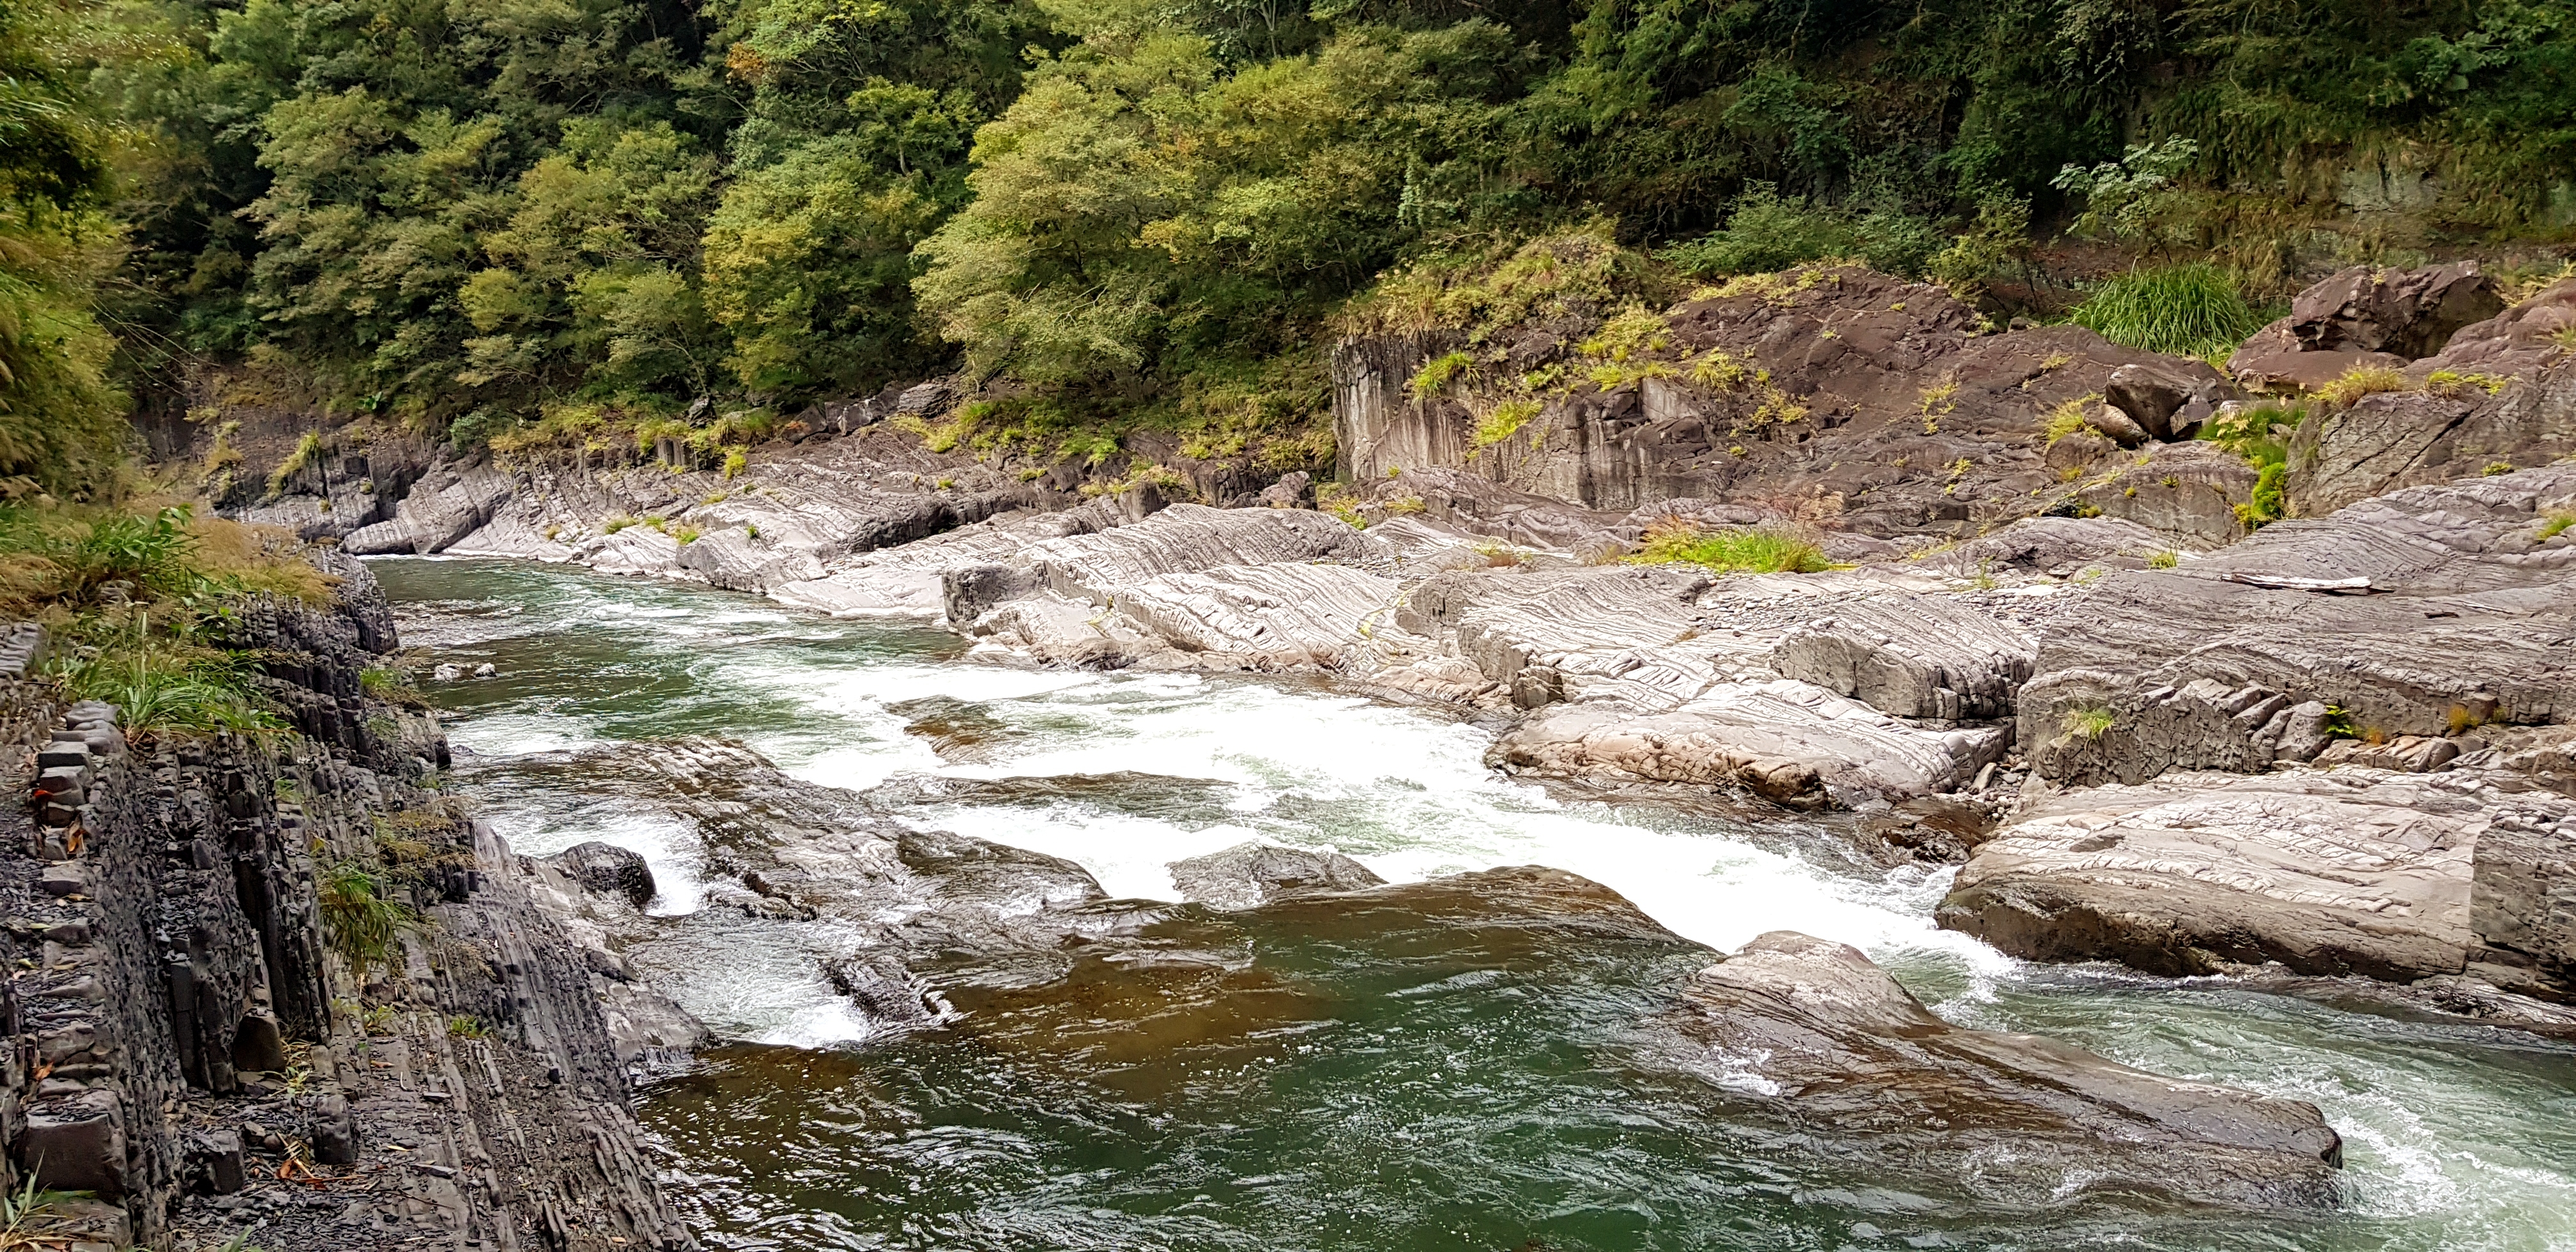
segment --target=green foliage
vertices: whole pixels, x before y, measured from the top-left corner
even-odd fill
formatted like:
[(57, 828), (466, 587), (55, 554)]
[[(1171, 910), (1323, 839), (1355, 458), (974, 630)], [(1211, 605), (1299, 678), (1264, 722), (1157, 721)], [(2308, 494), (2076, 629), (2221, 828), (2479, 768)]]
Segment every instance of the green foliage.
[(2062, 168), (2050, 185), (2083, 198), (2084, 209), (2074, 222), (2076, 232), (2128, 243), (2160, 243), (2171, 217), (2182, 207), (2183, 199), (2174, 179), (2198, 155), (2198, 145), (2189, 139), (2175, 138), (2155, 143), (2129, 146), (2120, 160), (2086, 167), (2072, 163)]
[(2077, 707), (2066, 711), (2061, 720), (2061, 729), (2067, 737), (2097, 740), (2116, 724), (2116, 714), (2107, 706), (2091, 705)]
[(1471, 446), (1480, 449), (1500, 443), (1514, 436), (1533, 418), (1539, 415), (1543, 408), (1539, 401), (1527, 399), (1499, 402), (1481, 419), (1471, 437)]
[(2233, 280), (2213, 265), (2198, 263), (2129, 271), (2102, 282), (2072, 314), (2072, 319), (2115, 343), (2144, 350), (2190, 356), (2208, 356), (2229, 351), (2264, 324), (2264, 317), (2245, 302)]
[(2162, 570), (2176, 568), (2179, 564), (2179, 554), (2172, 549), (2162, 549), (2150, 554), (2146, 561), (2149, 568)]
[(1678, 522), (1649, 527), (1638, 552), (1627, 558), (1633, 564), (1693, 563), (1724, 572), (1763, 573), (1815, 573), (1834, 568), (1814, 541), (1789, 530), (1770, 527), (1728, 528), (1709, 530)]
[(2357, 366), (2319, 387), (2313, 393), (2318, 400), (2339, 407), (2348, 407), (2369, 395), (2409, 390), (2411, 385), (2401, 370), (2384, 366)]
[(2091, 420), (2103, 398), (2102, 393), (2096, 392), (2064, 401), (2052, 409), (2044, 421), (2044, 432), (2046, 443), (2051, 445), (2066, 437), (2091, 428)]
[(1701, 278), (1776, 272), (1804, 263), (1832, 259), (1856, 259), (1884, 272), (1919, 278), (1933, 259), (1952, 245), (1930, 221), (1887, 207), (1856, 214), (1847, 208), (1812, 204), (1803, 196), (1783, 196), (1770, 184), (1755, 184), (1737, 203), (1724, 229), (1666, 251), (1663, 257), (1684, 272)]
[(317, 867), (316, 892), (329, 942), (362, 976), (368, 969), (381, 967), (390, 970), (399, 953), (399, 933), (414, 921), (410, 908), (388, 897), (383, 871), (355, 861), (329, 861)]
[(2572, 528), (2576, 528), (2576, 512), (2558, 512), (2547, 515), (2539, 527), (2537, 538), (2544, 542), (2566, 532)]
[(1408, 385), (1409, 392), (1417, 402), (1429, 400), (1445, 390), (1454, 379), (1472, 367), (1475, 358), (1465, 351), (1452, 351), (1428, 361), (1413, 377)]
[[(2576, 0), (2414, 6), (1965, 0), (1932, 8), (1670, 0), (1498, 5), (988, 0), (585, 0), (549, 8), (375, 0), (122, 0), (114, 6), (13, 6), (0, 29), (0, 498), (106, 499), (117, 491), (119, 376), (158, 388), (189, 355), (318, 375), (331, 408), (389, 414), (467, 450), (611, 441), (706, 396), (773, 413), (963, 366), (1014, 404), (935, 432), (977, 450), (1105, 463), (1147, 428), (1282, 468), (1330, 461), (1316, 381), (1331, 334), (1461, 328), (1480, 357), (1497, 332), (1543, 321), (1574, 335), (1631, 302), (1661, 309), (1678, 290), (1654, 254), (1695, 275), (1749, 275), (1842, 256), (1974, 294), (2062, 224), (2136, 255), (2212, 255), (2265, 300), (2334, 241), (2341, 171), (2431, 163), (2442, 177), (2425, 238), (2546, 236), (2576, 157)], [(2252, 313), (2216, 273), (2144, 271), (2095, 292), (2082, 317), (2121, 343), (2202, 353), (2242, 336)], [(121, 376), (100, 313), (128, 335)], [(104, 195), (111, 152), (124, 177), (112, 212)], [(2343, 231), (2353, 251), (2385, 249), (2379, 236)], [(615, 414), (584, 431), (558, 414)]]

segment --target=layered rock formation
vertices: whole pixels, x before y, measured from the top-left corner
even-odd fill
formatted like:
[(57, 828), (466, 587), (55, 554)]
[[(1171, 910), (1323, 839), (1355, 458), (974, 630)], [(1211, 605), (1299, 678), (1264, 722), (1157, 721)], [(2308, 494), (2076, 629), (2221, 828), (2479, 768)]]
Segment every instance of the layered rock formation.
[[(628, 1080), (599, 1012), (600, 981), (552, 917), (533, 906), (515, 856), (424, 787), (444, 749), (434, 723), (365, 697), (358, 671), (393, 642), (381, 598), (359, 568), (342, 565), (341, 605), (329, 614), (285, 602), (248, 603), (230, 617), (228, 643), (260, 659), (265, 689), (299, 728), (280, 736), (125, 734), (104, 704), (57, 710), (20, 670), (0, 679), (10, 742), (37, 742), (34, 807), (0, 814), (0, 880), (14, 953), (35, 973), (10, 985), (7, 1017), (24, 1042), (0, 1072), (11, 1178), (94, 1194), (95, 1202), (56, 1205), (41, 1221), (77, 1246), (215, 1247), (237, 1234), (270, 1249), (351, 1249), (426, 1239), (498, 1247), (693, 1247), (638, 1153)], [(369, 940), (349, 926), (371, 897), (427, 913), (435, 925)]]

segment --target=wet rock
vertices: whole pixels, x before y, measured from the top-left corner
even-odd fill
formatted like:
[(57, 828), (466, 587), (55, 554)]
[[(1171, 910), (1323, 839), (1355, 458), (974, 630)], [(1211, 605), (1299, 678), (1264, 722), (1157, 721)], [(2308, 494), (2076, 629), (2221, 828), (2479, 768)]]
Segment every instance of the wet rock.
[(1355, 860), (1339, 854), (1248, 842), (1213, 853), (1170, 863), (1169, 868), (1182, 899), (1204, 903), (1220, 909), (1247, 909), (1293, 894), (1350, 891), (1383, 885), (1384, 880)]
[(647, 906), (657, 893), (657, 886), (649, 865), (641, 855), (629, 849), (597, 841), (575, 845), (552, 858), (571, 873), (585, 889), (624, 899), (638, 909)]
[[(2340, 1139), (2311, 1104), (2147, 1074), (2047, 1038), (1959, 1028), (1932, 1013), (1856, 949), (1792, 932), (1774, 931), (1757, 938), (1696, 978), (1665, 1022), (1679, 1038), (1667, 1046), (1671, 1060), (1721, 1089), (1727, 1101), (1831, 1139), (1827, 1151), (1886, 1163), (1905, 1174), (1938, 1174), (1989, 1199), (2055, 1205), (2083, 1192), (2158, 1195), (2172, 1202), (2260, 1209), (2328, 1206), (2342, 1159)], [(2011, 1169), (1991, 1170), (1980, 1162), (2009, 1156)]]
[(2519, 993), (2564, 1000), (2576, 987), (2566, 976), (2576, 940), (2554, 911), (2576, 900), (2576, 879), (2553, 867), (2576, 850), (2576, 801), (2499, 776), (2460, 773), (2413, 775), (2349, 766), (2332, 770), (2249, 776), (2179, 772), (2142, 785), (2087, 788), (2040, 799), (1978, 848), (1935, 915), (1942, 926), (1974, 934), (2015, 955), (2044, 960), (2112, 959), (2158, 974), (2201, 974), (2272, 962), (2299, 973), (2401, 981), (2468, 972)]

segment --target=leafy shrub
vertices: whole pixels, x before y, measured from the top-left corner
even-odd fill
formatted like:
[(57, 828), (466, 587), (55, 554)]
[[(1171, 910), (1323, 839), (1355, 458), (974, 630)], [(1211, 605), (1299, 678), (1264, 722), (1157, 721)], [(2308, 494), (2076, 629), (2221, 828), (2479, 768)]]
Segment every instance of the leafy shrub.
[(1658, 523), (1644, 533), (1639, 551), (1626, 559), (1631, 563), (1646, 564), (1690, 563), (1725, 572), (1766, 573), (1813, 573), (1833, 568), (1816, 543), (1788, 529), (1772, 527), (1741, 527), (1710, 530), (1676, 519)]
[(2196, 263), (2148, 269), (2135, 269), (2104, 281), (2072, 312), (2072, 319), (2115, 343), (2142, 350), (2205, 358), (2231, 350), (2264, 324), (2264, 317), (2244, 300), (2233, 280), (2214, 266)]
[(1921, 276), (1936, 256), (1955, 244), (1929, 221), (1892, 208), (1876, 208), (1856, 217), (1848, 208), (1811, 203), (1805, 196), (1781, 196), (1774, 185), (1756, 183), (1737, 201), (1723, 229), (1667, 250), (1660, 257), (1686, 274), (1703, 278), (1778, 272), (1800, 264), (1831, 259), (1860, 260), (1879, 271), (1911, 278)]

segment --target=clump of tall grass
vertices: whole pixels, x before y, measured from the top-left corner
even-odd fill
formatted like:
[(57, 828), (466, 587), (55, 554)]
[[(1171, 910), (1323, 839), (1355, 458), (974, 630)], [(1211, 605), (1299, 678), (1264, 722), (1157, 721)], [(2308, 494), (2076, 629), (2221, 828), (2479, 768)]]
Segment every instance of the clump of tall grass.
[(2103, 281), (2072, 314), (2072, 319), (2115, 343), (2141, 350), (2206, 358), (2228, 352), (2264, 325), (2264, 316), (2245, 301), (2233, 280), (2217, 267), (2202, 262), (2148, 269), (2135, 269)]
[(286, 730), (287, 724), (258, 700), (241, 665), (229, 655), (153, 636), (147, 618), (138, 614), (131, 629), (111, 629), (71, 645), (48, 668), (73, 699), (101, 701), (118, 707), (120, 725), (130, 733), (177, 730), (267, 733)]
[(1639, 551), (1626, 559), (1631, 563), (1646, 564), (1692, 563), (1723, 572), (1766, 573), (1807, 573), (1824, 571), (1834, 567), (1814, 542), (1790, 529), (1774, 527), (1736, 527), (1708, 529), (1677, 519), (1658, 523), (1643, 533)]
[(321, 865), (315, 886), (329, 942), (361, 973), (374, 966), (391, 970), (401, 930), (412, 921), (410, 909), (390, 897), (384, 877), (369, 867), (356, 861), (335, 861)]

